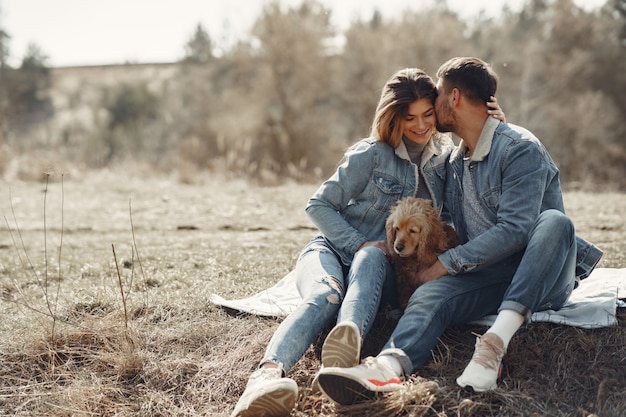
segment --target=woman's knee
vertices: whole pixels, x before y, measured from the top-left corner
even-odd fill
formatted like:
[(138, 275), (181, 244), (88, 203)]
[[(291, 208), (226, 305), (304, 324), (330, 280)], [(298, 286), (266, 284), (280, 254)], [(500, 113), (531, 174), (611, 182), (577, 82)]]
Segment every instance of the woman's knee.
[(372, 270), (374, 269), (383, 271), (391, 267), (391, 265), (385, 253), (380, 248), (373, 246), (368, 246), (359, 250), (354, 256), (351, 269), (365, 268), (367, 270)]
[(386, 260), (386, 256), (384, 252), (379, 248), (375, 246), (365, 246), (355, 253), (355, 260), (359, 257), (364, 257), (382, 260)]

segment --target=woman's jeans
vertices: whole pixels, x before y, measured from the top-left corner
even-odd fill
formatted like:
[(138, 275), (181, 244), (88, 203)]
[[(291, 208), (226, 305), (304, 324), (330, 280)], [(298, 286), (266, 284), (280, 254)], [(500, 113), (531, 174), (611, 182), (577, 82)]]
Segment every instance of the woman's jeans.
[(336, 319), (336, 323), (348, 320), (354, 322), (360, 330), (362, 338), (368, 332), (379, 309), (383, 287), (388, 287), (385, 283), (393, 282), (393, 270), (384, 253), (376, 247), (366, 247), (356, 252), (352, 264), (349, 268), (342, 264), (337, 254), (331, 250), (322, 238), (315, 238), (302, 251), (295, 268), (296, 285), (302, 300), (295, 310), (287, 316), (277, 329), (269, 343), (261, 363), (273, 362), (281, 365), (286, 374), (304, 354), (322, 330)]
[(424, 284), (414, 292), (403, 315), (381, 354), (390, 354), (398, 359), (406, 374), (410, 374), (429, 360), (432, 349), (436, 346), (439, 337), (448, 326), (477, 320), (504, 309), (514, 310), (528, 318), (532, 312), (550, 309), (559, 310), (567, 300), (575, 285), (576, 247), (574, 227), (569, 218), (557, 210), (548, 210), (541, 213), (531, 233), (525, 250), (504, 260), (475, 272), (444, 277)]

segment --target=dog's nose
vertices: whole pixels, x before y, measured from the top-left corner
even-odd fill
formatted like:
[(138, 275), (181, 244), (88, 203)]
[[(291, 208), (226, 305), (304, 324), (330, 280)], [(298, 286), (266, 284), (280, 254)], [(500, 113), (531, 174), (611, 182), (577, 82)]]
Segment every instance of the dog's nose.
[(404, 244), (397, 244), (394, 246), (397, 252), (400, 253), (404, 250), (405, 246)]

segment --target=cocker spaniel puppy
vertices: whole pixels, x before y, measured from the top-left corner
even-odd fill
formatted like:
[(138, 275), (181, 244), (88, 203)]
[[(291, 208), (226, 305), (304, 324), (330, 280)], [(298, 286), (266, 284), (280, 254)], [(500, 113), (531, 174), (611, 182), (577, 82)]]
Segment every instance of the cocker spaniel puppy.
[(396, 286), (401, 307), (405, 308), (411, 295), (421, 283), (418, 278), (418, 273), (421, 269), (429, 267), (437, 261), (437, 256), (446, 250), (461, 244), (454, 229), (442, 220), (437, 211), (432, 207), (431, 200), (410, 197), (406, 197), (398, 201), (391, 211), (386, 223), (387, 242), (395, 275)]

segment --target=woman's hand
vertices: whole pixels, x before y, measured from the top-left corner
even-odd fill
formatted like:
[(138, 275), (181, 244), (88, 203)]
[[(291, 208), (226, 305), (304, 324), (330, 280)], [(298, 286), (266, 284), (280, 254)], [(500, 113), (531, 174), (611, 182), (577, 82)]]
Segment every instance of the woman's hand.
[(505, 115), (498, 103), (496, 97), (492, 96), (489, 98), (492, 100), (486, 103), (488, 107), (487, 113), (493, 117), (501, 121), (506, 123), (506, 120)]
[(382, 240), (383, 241), (367, 241), (360, 246), (359, 250), (367, 246), (371, 246), (379, 248), (389, 259), (390, 256), (388, 246), (386, 241)]

